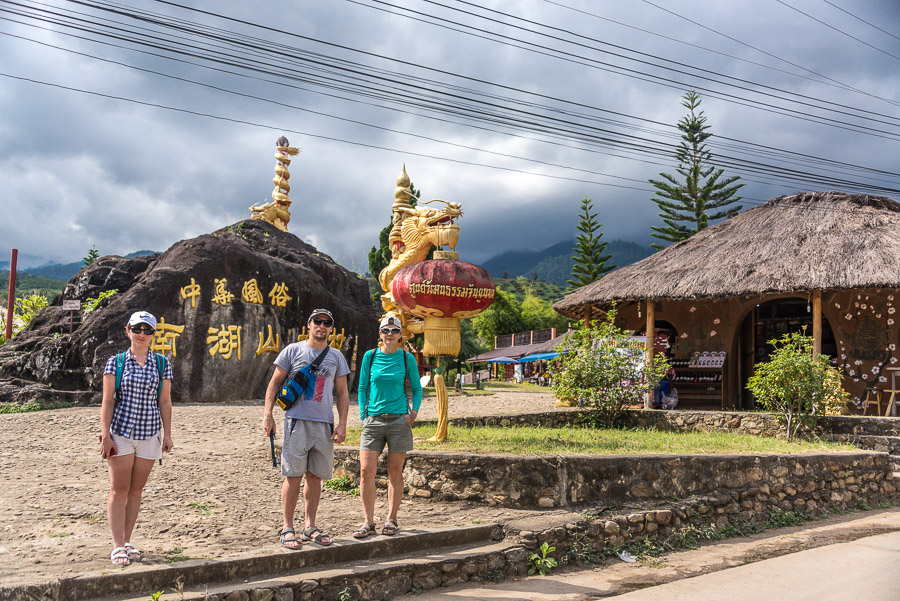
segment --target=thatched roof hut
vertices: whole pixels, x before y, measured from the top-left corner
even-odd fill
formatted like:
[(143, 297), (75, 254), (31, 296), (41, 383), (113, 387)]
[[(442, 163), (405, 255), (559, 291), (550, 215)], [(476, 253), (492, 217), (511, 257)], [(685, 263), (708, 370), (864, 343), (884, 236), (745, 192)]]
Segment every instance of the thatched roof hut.
[(857, 406), (865, 410), (864, 398), (873, 398), (875, 390), (900, 385), (900, 358), (900, 204), (890, 198), (838, 192), (810, 192), (775, 198), (759, 206), (735, 215), (645, 259), (611, 273), (555, 303), (554, 309), (568, 317), (592, 319), (617, 304), (617, 326), (639, 332), (668, 332), (666, 346), (673, 359), (684, 366), (689, 358), (707, 353), (728, 358), (721, 372), (699, 374), (700, 384), (684, 383), (683, 390), (694, 386), (693, 398), (710, 406), (753, 408), (753, 401), (746, 392), (746, 382), (757, 362), (766, 360), (771, 347), (767, 341), (809, 326), (816, 351), (828, 354), (845, 373), (845, 387), (857, 400)]
[(581, 318), (586, 305), (638, 299), (704, 299), (795, 291), (870, 288), (900, 288), (900, 203), (886, 197), (836, 192), (811, 192), (775, 198), (760, 206), (735, 215), (643, 260), (610, 273), (597, 282), (581, 288), (554, 304), (554, 309), (570, 317)]

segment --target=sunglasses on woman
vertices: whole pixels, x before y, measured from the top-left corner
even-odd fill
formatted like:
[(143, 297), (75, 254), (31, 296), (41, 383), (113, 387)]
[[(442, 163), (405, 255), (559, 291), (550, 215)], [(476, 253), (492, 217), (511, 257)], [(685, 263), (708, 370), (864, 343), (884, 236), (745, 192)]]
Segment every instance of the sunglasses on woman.
[(400, 329), (392, 328), (383, 328), (380, 330), (382, 334), (398, 334), (402, 331)]
[(334, 323), (330, 320), (317, 318), (313, 318), (312, 320), (315, 325), (323, 325), (327, 327), (331, 327)]
[(148, 326), (140, 327), (142, 326), (134, 326), (130, 328), (132, 333), (140, 334), (151, 335), (156, 331)]

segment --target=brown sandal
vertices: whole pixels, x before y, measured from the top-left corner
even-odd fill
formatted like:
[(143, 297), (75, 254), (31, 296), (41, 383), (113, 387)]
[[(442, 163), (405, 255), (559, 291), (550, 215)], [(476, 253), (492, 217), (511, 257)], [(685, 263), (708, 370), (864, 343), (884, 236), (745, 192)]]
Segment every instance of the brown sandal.
[(333, 542), (330, 536), (324, 533), (316, 526), (311, 526), (311, 527), (304, 529), (301, 535), (301, 540), (311, 541), (322, 546), (329, 546)]
[(371, 535), (376, 535), (377, 533), (374, 523), (364, 522), (363, 525), (352, 533), (352, 536), (357, 539), (362, 539), (367, 537)]
[(392, 536), (396, 534), (400, 529), (397, 521), (393, 519), (388, 519), (382, 529), (381, 534), (383, 535)]

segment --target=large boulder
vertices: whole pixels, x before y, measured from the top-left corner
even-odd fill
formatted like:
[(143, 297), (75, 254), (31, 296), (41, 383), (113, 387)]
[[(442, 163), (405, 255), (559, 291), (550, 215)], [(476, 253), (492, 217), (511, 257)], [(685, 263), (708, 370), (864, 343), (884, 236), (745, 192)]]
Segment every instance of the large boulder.
[[(309, 312), (319, 307), (331, 310), (336, 318), (333, 345), (341, 349), (353, 369), (354, 359), (376, 344), (378, 311), (364, 279), (339, 265), (307, 243), (260, 220), (245, 220), (213, 233), (177, 243), (164, 253), (133, 258), (101, 257), (70, 280), (61, 295), (35, 317), (31, 324), (0, 350), (0, 401), (76, 402), (85, 403), (100, 401), (103, 366), (110, 356), (129, 347), (124, 327), (132, 311), (149, 310), (160, 322), (153, 346), (171, 360), (174, 368), (173, 401), (209, 402), (263, 397), (277, 351), (304, 335)], [(63, 300), (96, 298), (112, 289), (119, 291), (101, 301), (96, 311), (77, 316), (72, 334)]]

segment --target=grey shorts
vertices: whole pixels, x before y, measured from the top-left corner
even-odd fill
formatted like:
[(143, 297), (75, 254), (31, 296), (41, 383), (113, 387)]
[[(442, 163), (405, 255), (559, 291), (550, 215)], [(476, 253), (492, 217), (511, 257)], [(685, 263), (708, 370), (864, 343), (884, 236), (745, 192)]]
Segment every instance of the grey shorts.
[(333, 428), (330, 423), (295, 419), (286, 417), (284, 423), (281, 465), (282, 475), (289, 477), (300, 477), (309, 472), (325, 481), (333, 478), (334, 454), (333, 443), (331, 439)]
[(369, 416), (363, 422), (363, 430), (361, 436), (360, 449), (365, 450), (381, 452), (387, 443), (388, 452), (407, 452), (413, 450), (413, 438), (412, 431), (406, 419), (407, 414), (382, 414), (374, 416)]

